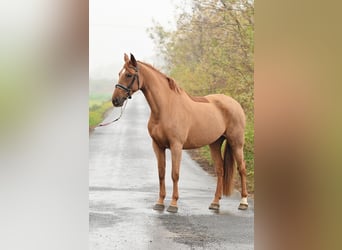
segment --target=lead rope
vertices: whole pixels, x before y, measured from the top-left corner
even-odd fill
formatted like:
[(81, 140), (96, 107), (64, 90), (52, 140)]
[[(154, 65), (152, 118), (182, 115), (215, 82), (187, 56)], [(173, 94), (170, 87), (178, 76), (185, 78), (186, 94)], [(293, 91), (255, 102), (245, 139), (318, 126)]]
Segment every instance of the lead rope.
[(127, 99), (122, 107), (121, 105), (121, 112), (118, 118), (117, 118), (112, 121), (104, 123), (100, 123), (97, 127), (99, 127), (106, 126), (119, 120), (122, 116), (127, 104)]

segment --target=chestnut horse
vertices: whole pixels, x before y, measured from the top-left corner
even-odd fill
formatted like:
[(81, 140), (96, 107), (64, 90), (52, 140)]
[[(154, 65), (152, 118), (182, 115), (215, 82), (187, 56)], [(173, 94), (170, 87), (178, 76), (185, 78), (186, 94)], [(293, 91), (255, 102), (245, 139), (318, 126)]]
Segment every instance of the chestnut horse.
[[(235, 160), (241, 179), (241, 199), (239, 209), (247, 209), (246, 169), (243, 152), (244, 140), (245, 117), (244, 112), (239, 103), (230, 97), (222, 94), (214, 94), (201, 97), (192, 97), (177, 85), (175, 81), (148, 64), (136, 60), (132, 54), (130, 58), (125, 53), (124, 58), (125, 63), (119, 74), (119, 80), (112, 97), (112, 102), (115, 107), (120, 107), (124, 104), (125, 100), (138, 90), (142, 91), (151, 109), (151, 113), (148, 125), (148, 130), (152, 140), (153, 147), (158, 163), (159, 182), (160, 186), (159, 198), (153, 209), (158, 210), (164, 210), (164, 200), (166, 195), (165, 184), (165, 151), (168, 147), (171, 151), (173, 190), (171, 204), (166, 211), (176, 213), (178, 210), (177, 201), (179, 197), (178, 192), (178, 184), (182, 149), (192, 149), (201, 147), (205, 145), (209, 145), (212, 159), (214, 163), (217, 175), (217, 184), (215, 196), (208, 209), (219, 210), (219, 201), (222, 195), (230, 195), (233, 189), (234, 169)], [(221, 153), (221, 147), (226, 140), (223, 157)]]

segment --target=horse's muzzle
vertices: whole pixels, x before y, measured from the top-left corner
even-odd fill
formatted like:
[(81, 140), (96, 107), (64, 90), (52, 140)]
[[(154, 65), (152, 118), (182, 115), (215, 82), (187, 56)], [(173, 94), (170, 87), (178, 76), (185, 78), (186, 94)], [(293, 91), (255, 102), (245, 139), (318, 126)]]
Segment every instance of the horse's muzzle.
[(112, 99), (112, 103), (114, 107), (120, 107), (125, 103), (123, 102), (127, 99), (126, 98), (118, 97), (114, 97), (116, 98)]

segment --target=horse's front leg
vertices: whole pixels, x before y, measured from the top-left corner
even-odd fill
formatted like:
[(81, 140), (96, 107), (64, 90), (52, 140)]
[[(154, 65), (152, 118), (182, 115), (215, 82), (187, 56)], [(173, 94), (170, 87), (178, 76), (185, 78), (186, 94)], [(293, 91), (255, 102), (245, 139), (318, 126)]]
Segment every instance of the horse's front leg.
[(177, 201), (179, 197), (178, 188), (179, 172), (182, 153), (182, 145), (179, 143), (175, 143), (170, 146), (172, 163), (172, 173), (173, 187), (172, 200), (170, 205), (167, 210), (169, 212), (176, 213), (178, 210)]
[(156, 210), (164, 210), (165, 206), (164, 205), (164, 200), (166, 195), (165, 184), (165, 148), (161, 148), (154, 140), (153, 142), (153, 147), (158, 163), (159, 184), (160, 186), (159, 198), (157, 202), (154, 206), (153, 209)]

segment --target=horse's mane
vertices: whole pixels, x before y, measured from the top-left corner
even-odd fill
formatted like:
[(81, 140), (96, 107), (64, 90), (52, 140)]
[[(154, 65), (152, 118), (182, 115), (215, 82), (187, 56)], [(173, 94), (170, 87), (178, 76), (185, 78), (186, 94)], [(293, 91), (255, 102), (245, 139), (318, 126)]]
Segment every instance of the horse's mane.
[(168, 76), (163, 73), (154, 67), (150, 64), (144, 62), (138, 61), (138, 62), (151, 69), (158, 73), (164, 77), (165, 77), (168, 82), (170, 89), (174, 90), (175, 92), (180, 93), (182, 89), (179, 86), (175, 81), (175, 80)]
[[(175, 80), (168, 76), (163, 73), (154, 67), (150, 64), (144, 62), (138, 61), (140, 63), (158, 73), (167, 79), (170, 89), (171, 89), (178, 93), (181, 93), (182, 89), (175, 81)], [(205, 97), (197, 96), (192, 96), (188, 94), (188, 93), (184, 91), (193, 101), (198, 102), (208, 103), (209, 101)]]

